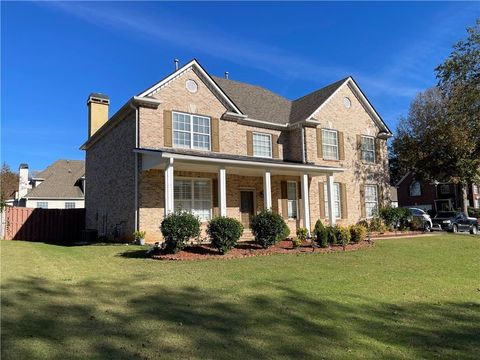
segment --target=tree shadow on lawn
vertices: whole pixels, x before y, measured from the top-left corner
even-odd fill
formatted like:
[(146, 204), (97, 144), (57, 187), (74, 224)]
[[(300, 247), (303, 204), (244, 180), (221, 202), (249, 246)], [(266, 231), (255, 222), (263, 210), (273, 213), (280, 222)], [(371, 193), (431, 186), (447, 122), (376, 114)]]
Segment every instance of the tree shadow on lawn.
[(195, 286), (178, 288), (148, 287), (135, 281), (91, 281), (70, 285), (41, 278), (32, 277), (5, 281), (2, 285), (1, 359), (50, 358), (159, 358), (279, 358), (283, 357), (316, 358), (323, 356), (327, 358), (363, 357), (370, 358), (451, 358), (476, 359), (480, 350), (480, 304), (458, 302), (389, 304), (379, 302), (371, 298), (349, 298), (349, 303), (339, 303), (323, 298), (314, 298), (292, 289), (288, 284), (270, 284), (254, 295), (239, 295), (219, 290), (204, 290)]

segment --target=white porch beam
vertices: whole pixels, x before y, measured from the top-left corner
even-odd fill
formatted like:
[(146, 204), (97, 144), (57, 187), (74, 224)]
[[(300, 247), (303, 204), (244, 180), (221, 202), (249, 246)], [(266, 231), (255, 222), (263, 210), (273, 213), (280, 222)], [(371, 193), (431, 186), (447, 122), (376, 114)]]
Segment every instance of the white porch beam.
[(333, 226), (336, 224), (336, 220), (334, 204), (334, 175), (330, 173), (327, 177), (327, 187), (328, 209), (328, 218), (331, 226)]
[(173, 213), (174, 209), (174, 162), (173, 158), (170, 158), (167, 163), (165, 170), (165, 217), (171, 213)]
[(218, 204), (220, 212), (220, 216), (225, 217), (227, 216), (226, 195), (226, 169), (223, 167), (219, 169), (218, 174)]
[(310, 216), (309, 195), (309, 179), (308, 174), (303, 174), (301, 177), (301, 188), (303, 207), (303, 225), (307, 230), (309, 235), (311, 230), (310, 221)]
[(264, 173), (263, 180), (264, 203), (264, 205), (265, 209), (272, 209), (272, 204), (271, 183), (271, 174), (270, 170), (266, 170)]

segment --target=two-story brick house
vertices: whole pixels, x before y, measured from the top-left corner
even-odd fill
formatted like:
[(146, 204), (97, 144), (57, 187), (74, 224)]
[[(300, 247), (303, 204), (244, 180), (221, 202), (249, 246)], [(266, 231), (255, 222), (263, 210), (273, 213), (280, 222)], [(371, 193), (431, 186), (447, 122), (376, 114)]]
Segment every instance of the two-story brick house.
[(100, 234), (110, 234), (114, 228), (128, 236), (136, 229), (146, 230), (148, 242), (161, 240), (160, 224), (165, 215), (179, 209), (191, 211), (205, 222), (215, 216), (229, 216), (239, 219), (248, 229), (251, 216), (266, 207), (283, 215), (293, 233), (300, 226), (312, 229), (317, 218), (329, 223), (351, 224), (369, 216), (388, 199), (388, 167), (386, 139), (392, 135), (388, 128), (352, 78), (348, 77), (296, 100), (291, 101), (260, 87), (209, 75), (195, 59), (130, 100), (108, 120), (109, 98), (99, 93), (89, 96), (89, 138), (82, 147), (86, 152), (86, 175), (89, 180), (86, 191), (87, 228), (97, 229)]

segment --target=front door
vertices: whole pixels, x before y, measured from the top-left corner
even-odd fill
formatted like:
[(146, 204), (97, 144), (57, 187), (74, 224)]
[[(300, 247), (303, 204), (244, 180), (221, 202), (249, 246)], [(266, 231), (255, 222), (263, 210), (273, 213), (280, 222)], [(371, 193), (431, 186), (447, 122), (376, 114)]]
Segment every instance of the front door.
[(240, 202), (241, 222), (245, 228), (250, 228), (251, 222), (252, 217), (254, 213), (254, 192), (249, 190), (241, 190), (240, 193)]

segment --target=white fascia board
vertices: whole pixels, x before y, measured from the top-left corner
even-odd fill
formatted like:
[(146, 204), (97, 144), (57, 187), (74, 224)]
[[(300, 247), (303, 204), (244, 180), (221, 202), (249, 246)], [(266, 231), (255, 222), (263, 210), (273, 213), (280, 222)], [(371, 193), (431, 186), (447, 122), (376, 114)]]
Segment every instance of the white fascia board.
[(226, 159), (205, 157), (182, 154), (178, 154), (161, 150), (157, 150), (135, 149), (134, 152), (150, 155), (157, 154), (160, 158), (169, 159), (174, 159), (205, 163), (215, 165), (228, 165), (247, 166), (264, 168), (275, 169), (292, 170), (308, 172), (325, 173), (337, 173), (344, 172), (345, 168), (335, 167), (330, 167), (301, 164), (296, 164), (270, 163), (244, 160)]
[(401, 186), (399, 185), (407, 178), (410, 173), (410, 171), (409, 171), (396, 183), (395, 187)]
[(242, 114), (241, 112), (230, 99), (223, 91), (213, 80), (210, 76), (200, 65), (194, 58), (193, 60), (188, 63), (162, 80), (138, 95), (138, 97), (143, 97), (148, 96), (164, 85), (171, 81), (177, 77), (190, 68), (193, 67), (208, 81), (209, 85), (213, 87), (222, 97), (238, 114)]
[(349, 84), (351, 85), (355, 93), (360, 99), (362, 103), (369, 111), (373, 116), (375, 123), (380, 127), (382, 131), (385, 135), (384, 137), (388, 138), (392, 136), (392, 134), (377, 112), (372, 106), (351, 76), (335, 90), (309, 117), (308, 115), (307, 120), (311, 119), (314, 115), (318, 113), (331, 99), (335, 97), (340, 90), (345, 86)]

